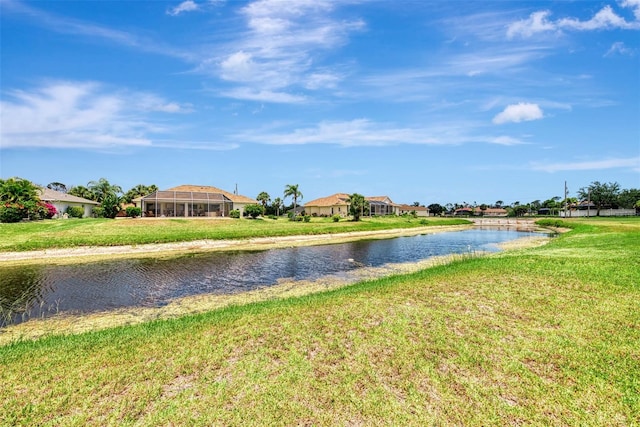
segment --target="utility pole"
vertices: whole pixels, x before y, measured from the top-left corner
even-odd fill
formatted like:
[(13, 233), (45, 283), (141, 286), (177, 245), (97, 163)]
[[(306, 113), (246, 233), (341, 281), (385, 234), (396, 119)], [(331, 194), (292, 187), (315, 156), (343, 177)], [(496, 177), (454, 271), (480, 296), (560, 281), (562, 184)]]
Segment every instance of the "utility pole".
[(566, 219), (567, 215), (567, 192), (568, 194), (567, 187), (567, 183), (565, 179), (564, 186), (564, 216)]

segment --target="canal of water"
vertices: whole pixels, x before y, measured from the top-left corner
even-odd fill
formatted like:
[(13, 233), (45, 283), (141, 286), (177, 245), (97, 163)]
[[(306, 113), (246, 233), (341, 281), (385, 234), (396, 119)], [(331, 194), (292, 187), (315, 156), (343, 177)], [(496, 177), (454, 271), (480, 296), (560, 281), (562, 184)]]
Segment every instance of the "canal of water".
[(500, 250), (498, 244), (532, 235), (532, 233), (505, 229), (471, 229), (469, 230), (327, 245), (298, 247), (260, 251), (222, 252), (183, 255), (170, 258), (151, 258), (105, 261), (71, 265), (36, 265), (0, 268), (0, 326), (19, 323), (34, 317), (41, 318), (57, 313), (79, 314), (128, 307), (160, 307), (177, 298), (201, 294), (233, 294), (273, 285), (284, 279), (293, 281), (312, 280), (331, 275), (338, 276), (363, 267), (376, 267), (389, 264), (418, 262), (436, 256)]

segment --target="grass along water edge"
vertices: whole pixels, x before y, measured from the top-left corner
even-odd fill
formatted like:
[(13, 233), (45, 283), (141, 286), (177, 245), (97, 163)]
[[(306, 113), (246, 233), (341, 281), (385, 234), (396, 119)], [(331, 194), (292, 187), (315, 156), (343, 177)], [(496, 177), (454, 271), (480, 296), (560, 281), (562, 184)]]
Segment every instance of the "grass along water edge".
[(574, 230), (541, 247), (509, 251), (486, 257), (468, 259), (415, 272), (369, 281), (321, 293), (231, 306), (200, 314), (70, 336), (58, 336), (0, 347), (2, 424), (107, 425), (210, 424), (226, 425), (303, 424), (501, 425), (512, 424), (575, 425), (635, 425), (640, 418), (640, 275), (636, 267), (640, 264), (640, 222), (619, 225), (600, 222), (575, 222)]

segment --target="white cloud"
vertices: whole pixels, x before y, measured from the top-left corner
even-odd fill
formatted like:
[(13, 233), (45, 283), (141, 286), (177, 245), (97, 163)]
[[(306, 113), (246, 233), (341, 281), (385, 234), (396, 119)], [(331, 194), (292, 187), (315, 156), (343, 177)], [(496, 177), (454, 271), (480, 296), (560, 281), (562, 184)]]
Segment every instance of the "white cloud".
[[(245, 20), (247, 31), (243, 33), (233, 42), (224, 48), (226, 52), (215, 58), (210, 58), (201, 62), (198, 71), (213, 73), (222, 79), (239, 85), (237, 90), (228, 91), (224, 94), (236, 94), (281, 93), (290, 92), (292, 88), (315, 90), (335, 87), (344, 75), (326, 67), (320, 67), (315, 59), (318, 54), (340, 47), (345, 43), (349, 34), (362, 28), (364, 24), (358, 20), (338, 20), (331, 16), (336, 3), (332, 1), (322, 0), (300, 0), (293, 2), (277, 0), (260, 0), (249, 4), (240, 10), (240, 14)], [(279, 97), (276, 102), (285, 102), (288, 98), (293, 102), (299, 102), (304, 96)], [(260, 101), (270, 101), (261, 97)]]
[(2, 148), (27, 147), (85, 148), (100, 149), (118, 146), (148, 146), (153, 144), (147, 134), (165, 130), (151, 120), (150, 115), (153, 111), (169, 113), (184, 112), (185, 108), (174, 102), (168, 102), (157, 96), (142, 93), (118, 92), (110, 91), (95, 82), (56, 82), (28, 91), (18, 90), (7, 92), (0, 103), (0, 139)]
[(199, 9), (199, 5), (192, 0), (185, 0), (177, 6), (167, 10), (167, 14), (172, 16), (176, 16), (184, 12), (190, 12), (195, 11)]
[(534, 170), (548, 172), (572, 171), (595, 170), (612, 169), (629, 168), (633, 170), (640, 170), (640, 157), (632, 157), (630, 158), (616, 158), (600, 160), (567, 163), (551, 163), (547, 164), (543, 163), (531, 163), (531, 169)]
[(636, 19), (629, 21), (614, 11), (611, 6), (606, 5), (588, 20), (582, 20), (572, 17), (562, 18), (554, 21), (549, 19), (551, 12), (547, 10), (534, 12), (526, 19), (515, 22), (509, 25), (507, 29), (507, 34), (508, 38), (513, 38), (517, 36), (527, 38), (539, 33), (548, 32), (558, 32), (564, 30), (590, 31), (608, 29), (620, 29), (635, 30), (640, 29), (640, 2), (637, 0), (626, 0), (619, 4), (624, 8), (631, 8)]
[(628, 48), (627, 48), (623, 42), (615, 42), (605, 54), (604, 56), (607, 57), (613, 56), (618, 54), (621, 55), (627, 55), (631, 56), (635, 54), (635, 53), (634, 49)]
[(519, 103), (507, 106), (504, 110), (493, 118), (493, 123), (497, 124), (501, 124), (509, 122), (518, 122), (536, 120), (543, 118), (543, 112), (537, 104), (525, 103)]
[(294, 104), (306, 101), (306, 97), (299, 95), (295, 95), (284, 92), (254, 89), (249, 87), (238, 87), (227, 91), (219, 92), (220, 95), (235, 99), (255, 101), (264, 102)]
[(496, 137), (489, 140), (489, 143), (500, 145), (509, 146), (526, 144), (526, 143), (519, 139), (508, 136), (498, 136), (500, 137)]
[(547, 18), (551, 13), (549, 10), (533, 12), (528, 19), (515, 22), (508, 26), (507, 35), (510, 39), (518, 35), (526, 38), (540, 32), (551, 31), (557, 30), (556, 24), (549, 21)]
[(392, 146), (402, 144), (427, 145), (457, 145), (467, 143), (488, 143), (504, 145), (511, 145), (524, 144), (521, 140), (506, 136), (491, 136), (472, 134), (477, 124), (469, 123), (440, 123), (427, 127), (399, 127), (389, 123), (378, 123), (365, 118), (346, 121), (323, 121), (314, 126), (284, 130), (280, 132), (275, 132), (271, 129), (253, 130), (230, 136), (232, 140), (272, 145), (294, 145), (317, 144), (337, 145), (345, 147), (386, 146)]

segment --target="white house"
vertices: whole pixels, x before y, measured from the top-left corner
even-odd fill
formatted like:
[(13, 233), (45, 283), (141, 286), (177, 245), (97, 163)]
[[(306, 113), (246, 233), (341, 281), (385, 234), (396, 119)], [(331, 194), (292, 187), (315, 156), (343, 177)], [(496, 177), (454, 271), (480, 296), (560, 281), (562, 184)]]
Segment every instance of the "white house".
[(67, 208), (75, 206), (82, 207), (84, 211), (83, 217), (87, 217), (91, 216), (93, 208), (99, 205), (99, 203), (91, 200), (46, 188), (39, 188), (39, 199), (54, 205), (57, 211), (56, 217), (62, 217), (67, 210)]

